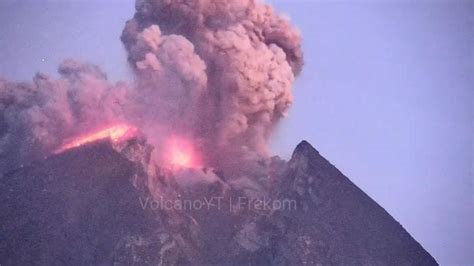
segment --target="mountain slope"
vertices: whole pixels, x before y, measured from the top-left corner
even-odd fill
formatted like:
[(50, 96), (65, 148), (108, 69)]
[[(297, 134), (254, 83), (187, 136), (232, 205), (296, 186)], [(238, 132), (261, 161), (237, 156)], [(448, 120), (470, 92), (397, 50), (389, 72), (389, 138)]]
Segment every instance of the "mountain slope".
[[(75, 149), (0, 176), (0, 265), (7, 265), (189, 265), (437, 265), (436, 261), (381, 207), (364, 193), (327, 161), (308, 142), (299, 143), (289, 163), (275, 158), (265, 159), (254, 164), (259, 166), (247, 176), (228, 178), (222, 172), (205, 169), (170, 171), (151, 166), (150, 157), (151, 147), (142, 140), (132, 140), (119, 147), (103, 142)], [(206, 209), (191, 209), (171, 208), (159, 209), (144, 208), (142, 199), (199, 200), (222, 197), (222, 207)], [(234, 208), (239, 199), (259, 199), (295, 203), (294, 208), (283, 209), (275, 208), (270, 209), (248, 208)]]
[(139, 198), (146, 195), (133, 186), (131, 181), (141, 170), (139, 166), (114, 149), (108, 141), (73, 150), (3, 175), (0, 179), (0, 221), (0, 265), (97, 265), (118, 263), (120, 265), (136, 264), (151, 265), (157, 264), (164, 259), (160, 253), (165, 248), (169, 251), (168, 262), (174, 263), (182, 258), (182, 251), (173, 250), (174, 245), (170, 228), (160, 216), (141, 208)]
[(280, 197), (297, 199), (298, 205), (298, 211), (278, 214), (278, 219), (283, 220), (286, 227), (284, 237), (278, 242), (282, 250), (289, 250), (292, 258), (298, 259), (292, 262), (300, 264), (345, 265), (437, 265), (436, 261), (410, 236), (407, 231), (381, 207), (356, 186), (324, 158), (307, 142), (303, 141), (296, 148), (291, 159), (288, 164), (288, 168), (280, 181), (278, 193)]

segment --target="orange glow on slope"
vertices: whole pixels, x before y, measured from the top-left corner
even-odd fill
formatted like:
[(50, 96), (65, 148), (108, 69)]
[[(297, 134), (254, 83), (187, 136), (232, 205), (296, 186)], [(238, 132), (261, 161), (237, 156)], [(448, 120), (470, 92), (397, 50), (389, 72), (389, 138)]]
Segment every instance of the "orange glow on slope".
[(195, 168), (200, 166), (200, 161), (199, 157), (196, 152), (192, 143), (184, 138), (173, 137), (168, 141), (166, 151), (167, 149), (168, 163), (174, 166), (189, 168)]
[(82, 136), (75, 138), (70, 141), (65, 143), (61, 147), (54, 151), (55, 154), (60, 153), (73, 148), (79, 147), (83, 145), (105, 139), (110, 139), (114, 143), (124, 140), (136, 135), (137, 129), (133, 127), (126, 124), (117, 124), (95, 132)]

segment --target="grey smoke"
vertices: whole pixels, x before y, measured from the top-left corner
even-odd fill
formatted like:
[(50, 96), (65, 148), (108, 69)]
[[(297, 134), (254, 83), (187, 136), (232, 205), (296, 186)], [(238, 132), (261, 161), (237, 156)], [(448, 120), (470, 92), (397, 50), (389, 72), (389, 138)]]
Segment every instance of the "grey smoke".
[(0, 80), (0, 154), (1, 158), (0, 169), (14, 167), (46, 155), (61, 144), (64, 139), (82, 133), (88, 129), (110, 123), (114, 123), (125, 120), (123, 108), (130, 92), (128, 87), (124, 83), (110, 84), (107, 80), (106, 75), (95, 65), (85, 64), (72, 60), (66, 60), (59, 67), (60, 79), (55, 79), (43, 74), (37, 74), (33, 79), (33, 83), (25, 83), (9, 82), (5, 80)]
[(186, 1), (154, 0), (137, 1), (135, 16), (126, 23), (121, 39), (128, 53), (130, 65), (136, 74), (131, 86), (124, 83), (111, 84), (98, 66), (67, 60), (59, 66), (60, 79), (54, 79), (42, 74), (37, 74), (31, 83), (18, 83), (0, 80), (0, 154), (2, 161), (1, 168), (8, 164), (15, 165), (46, 155), (68, 138), (107, 124), (125, 121), (140, 127), (157, 149), (169, 135), (179, 135), (192, 139), (207, 165), (224, 168), (246, 159), (269, 155), (268, 140), (274, 126), (287, 112), (292, 103), (292, 84), (303, 65), (300, 34), (285, 17), (278, 14), (268, 5), (255, 1), (222, 1), (200, 0)]
[[(138, 88), (157, 95), (172, 95), (179, 99), (169, 110), (163, 111), (162, 97), (153, 97), (150, 101), (157, 101), (152, 106), (158, 108), (160, 113), (181, 113), (188, 124), (184, 127), (186, 132), (196, 139), (211, 165), (226, 163), (224, 154), (240, 157), (250, 152), (262, 156), (268, 156), (268, 140), (274, 126), (286, 113), (292, 102), (292, 84), (295, 77), (300, 71), (303, 63), (300, 34), (285, 17), (279, 15), (269, 6), (256, 1), (165, 1), (148, 0), (136, 2), (136, 12), (133, 19), (128, 21), (122, 35), (122, 40), (129, 54), (129, 60), (138, 77)], [(156, 84), (167, 84), (162, 86)]]

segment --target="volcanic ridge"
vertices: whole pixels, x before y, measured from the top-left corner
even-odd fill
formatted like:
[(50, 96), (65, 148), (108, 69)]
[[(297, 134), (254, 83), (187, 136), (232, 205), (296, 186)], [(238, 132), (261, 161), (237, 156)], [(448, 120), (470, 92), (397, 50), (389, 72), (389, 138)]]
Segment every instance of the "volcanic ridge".
[(0, 203), (0, 264), (5, 265), (411, 265), (438, 265), (432, 256), (396, 221), (382, 208), (325, 159), (305, 140), (296, 147), (290, 161), (286, 162), (276, 157), (257, 161), (253, 170), (230, 176), (218, 169), (177, 167), (165, 168), (155, 164), (151, 157), (152, 148), (142, 135), (119, 142), (106, 139), (71, 149), (2, 175), (0, 179), (1, 198)]

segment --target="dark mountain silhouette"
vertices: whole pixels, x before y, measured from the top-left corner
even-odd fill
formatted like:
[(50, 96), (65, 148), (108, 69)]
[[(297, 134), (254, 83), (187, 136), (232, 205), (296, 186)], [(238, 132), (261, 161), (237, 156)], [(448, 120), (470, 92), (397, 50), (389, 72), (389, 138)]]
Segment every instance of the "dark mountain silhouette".
[[(142, 139), (133, 139), (119, 146), (106, 142), (87, 145), (4, 174), (0, 178), (0, 265), (7, 265), (406, 265), (437, 265), (436, 261), (383, 209), (326, 160), (305, 140), (297, 146), (291, 159), (287, 163), (275, 157), (257, 162), (258, 166), (243, 177), (229, 178), (224, 173), (210, 169), (202, 169), (171, 171), (150, 164), (151, 147)], [(144, 204), (149, 199), (156, 203), (160, 200), (190, 202), (205, 199), (220, 199), (220, 205), (207, 208), (167, 208)], [(281, 204), (268, 209), (255, 204), (260, 198)], [(282, 202), (287, 203), (286, 208), (280, 208)]]
[(280, 197), (288, 197), (296, 199), (299, 204), (299, 211), (285, 214), (278, 215), (280, 219), (284, 220), (286, 225), (284, 238), (279, 242), (282, 250), (287, 250), (292, 253), (291, 258), (297, 258), (294, 264), (314, 265), (318, 264), (327, 265), (436, 265), (437, 263), (409, 233), (381, 207), (355, 185), (345, 176), (318, 153), (308, 142), (303, 141), (296, 148), (291, 159), (288, 164), (288, 168), (279, 186), (280, 192)]

